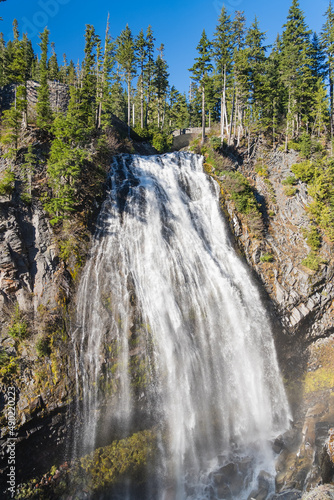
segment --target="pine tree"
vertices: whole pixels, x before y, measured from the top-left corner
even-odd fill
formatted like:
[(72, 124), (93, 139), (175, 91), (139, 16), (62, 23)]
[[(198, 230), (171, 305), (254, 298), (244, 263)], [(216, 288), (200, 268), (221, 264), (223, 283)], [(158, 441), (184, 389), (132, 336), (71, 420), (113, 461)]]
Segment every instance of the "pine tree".
[(40, 36), (41, 43), (39, 45), (41, 49), (41, 57), (39, 66), (40, 80), (40, 85), (38, 89), (38, 98), (36, 107), (37, 115), (37, 123), (38, 127), (45, 131), (49, 131), (51, 127), (52, 121), (52, 112), (50, 103), (49, 90), (48, 79), (47, 81), (48, 73), (47, 56), (48, 50), (49, 36), (49, 32), (46, 27), (43, 32)]
[(84, 147), (87, 139), (87, 132), (86, 115), (80, 99), (80, 94), (74, 86), (71, 86), (70, 91), (71, 95), (68, 110), (66, 114), (60, 113), (56, 116), (52, 127), (52, 131), (54, 138), (52, 142), (48, 163), (47, 172), (49, 180), (48, 183), (52, 191), (52, 197), (46, 201), (45, 208), (52, 216), (51, 223), (54, 224), (68, 218), (69, 214), (74, 211), (77, 204), (78, 188), (78, 183), (81, 174), (84, 161), (88, 156), (88, 154)]
[(154, 44), (155, 40), (151, 26), (149, 25), (147, 29), (146, 36), (146, 46), (147, 56), (146, 63), (144, 69), (143, 79), (144, 87), (144, 94), (146, 98), (146, 105), (144, 125), (146, 129), (148, 125), (149, 112), (150, 104), (152, 93), (152, 82), (154, 71), (155, 64), (154, 59)]
[(316, 85), (316, 89), (314, 95), (314, 102), (312, 108), (311, 115), (313, 119), (313, 125), (311, 135), (314, 135), (316, 131), (318, 138), (319, 138), (321, 133), (327, 134), (327, 127), (329, 120), (329, 102), (325, 85), (321, 78), (318, 78)]
[(167, 94), (168, 84), (169, 86), (168, 79), (169, 75), (167, 71), (168, 67), (166, 62), (165, 62), (163, 53), (164, 51), (164, 46), (162, 43), (159, 49), (158, 49), (160, 53), (156, 60), (155, 67), (153, 82), (153, 86), (157, 100), (157, 120), (158, 128), (163, 128), (164, 123), (165, 105), (166, 98)]
[(80, 93), (80, 101), (81, 111), (86, 122), (87, 134), (91, 132), (94, 128), (96, 123), (96, 104), (97, 86), (96, 63), (96, 56), (97, 38), (94, 27), (91, 25), (86, 25), (85, 38), (85, 50), (84, 48), (85, 55), (82, 66), (82, 77)]
[(287, 21), (284, 25), (284, 30), (282, 34), (281, 55), (281, 66), (282, 82), (286, 89), (287, 94), (286, 127), (286, 150), (289, 136), (299, 136), (302, 125), (302, 120), (308, 124), (309, 114), (315, 82), (311, 69), (312, 63), (312, 46), (310, 40), (311, 31), (307, 28), (303, 12), (300, 10), (298, 0), (293, 0), (288, 14)]
[(238, 121), (238, 137), (240, 136), (243, 130), (244, 111), (245, 103), (245, 97), (248, 91), (248, 70), (247, 53), (244, 49), (245, 42), (246, 28), (245, 29), (246, 20), (243, 11), (236, 11), (232, 24), (232, 31), (234, 35), (233, 44), (234, 42), (233, 65), (233, 82), (232, 99), (230, 119), (228, 141), (229, 145), (231, 142), (233, 124), (234, 126), (234, 135), (236, 132), (236, 126)]
[(221, 102), (220, 109), (221, 137), (223, 142), (225, 128), (228, 122), (226, 104), (226, 87), (229, 80), (232, 68), (234, 37), (232, 31), (232, 23), (225, 6), (223, 5), (214, 36), (213, 45), (213, 54), (216, 61), (216, 71), (220, 82)]
[(200, 85), (201, 89), (202, 99), (202, 144), (205, 140), (205, 122), (206, 118), (205, 115), (206, 111), (205, 100), (205, 87), (208, 80), (209, 75), (212, 71), (213, 67), (211, 63), (212, 55), (211, 44), (208, 39), (206, 35), (205, 30), (203, 30), (201, 38), (197, 48), (199, 55), (195, 60), (196, 62), (190, 70), (192, 74), (191, 78)]
[(52, 54), (48, 62), (48, 76), (49, 80), (53, 80), (55, 81), (59, 79), (59, 69), (56, 52), (55, 51), (55, 45), (53, 41), (51, 44), (51, 50)]
[(283, 113), (283, 98), (282, 87), (280, 81), (280, 37), (277, 36), (273, 49), (266, 61), (266, 69), (265, 71), (266, 77), (264, 81), (264, 87), (265, 101), (264, 108), (265, 116), (268, 121), (267, 127), (272, 129), (272, 139), (273, 149), (275, 149), (276, 145), (279, 122), (279, 118)]
[(127, 107), (128, 111), (127, 113), (128, 133), (130, 138), (131, 112), (131, 86), (133, 77), (136, 75), (136, 63), (135, 46), (133, 38), (132, 33), (128, 25), (126, 27), (121, 33), (117, 39), (116, 58), (122, 69), (123, 70), (125, 79), (127, 83), (127, 91), (128, 103)]
[(31, 144), (29, 144), (27, 152), (24, 156), (24, 162), (22, 163), (22, 167), (24, 183), (24, 187), (25, 187), (23, 195), (25, 201), (30, 201), (32, 193), (32, 177), (35, 171), (36, 166), (37, 162), (37, 158), (33, 151), (33, 148)]
[(257, 133), (265, 128), (264, 112), (265, 102), (265, 83), (266, 77), (265, 73), (266, 65), (265, 48), (263, 44), (265, 37), (265, 33), (260, 31), (257, 17), (248, 30), (245, 41), (247, 49), (249, 76), (249, 89), (250, 93), (249, 98), (252, 108), (251, 112), (252, 116), (252, 124), (255, 131)]
[(147, 42), (145, 38), (143, 30), (141, 30), (136, 40), (136, 45), (135, 45), (140, 72), (139, 76), (140, 98), (140, 120), (141, 128), (144, 128), (144, 74), (145, 68), (147, 61), (147, 54), (148, 56), (147, 47)]
[(108, 123), (107, 114), (110, 110), (111, 105), (110, 100), (110, 89), (112, 77), (112, 71), (115, 63), (114, 44), (109, 32), (109, 14), (108, 17), (105, 35), (103, 55), (100, 73), (98, 80), (98, 109), (97, 128), (105, 128)]
[(18, 146), (18, 139), (19, 139), (22, 121), (22, 113), (16, 107), (15, 102), (9, 110), (5, 110), (2, 114), (2, 120), (3, 132), (1, 138), (1, 143), (9, 147), (9, 157), (16, 157)]
[(329, 6), (325, 14), (326, 18), (325, 24), (323, 26), (321, 34), (321, 41), (322, 47), (325, 53), (326, 59), (326, 63), (327, 75), (329, 83), (330, 107), (330, 126), (331, 142), (331, 146), (333, 149), (334, 121), (334, 13), (331, 2), (330, 0)]
[(73, 60), (70, 60), (70, 62), (67, 68), (66, 83), (70, 85), (74, 85), (77, 84), (78, 80), (78, 76), (76, 70)]
[(6, 55), (7, 57), (6, 50), (6, 46), (3, 35), (4, 34), (0, 33), (0, 87), (4, 86), (6, 82)]

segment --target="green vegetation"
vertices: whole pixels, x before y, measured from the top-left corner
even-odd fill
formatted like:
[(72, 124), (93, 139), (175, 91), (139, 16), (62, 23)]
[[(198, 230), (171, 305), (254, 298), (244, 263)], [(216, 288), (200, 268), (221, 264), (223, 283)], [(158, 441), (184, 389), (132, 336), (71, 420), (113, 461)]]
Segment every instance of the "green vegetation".
[(320, 267), (320, 265), (324, 263), (324, 261), (315, 251), (311, 251), (305, 259), (301, 262), (304, 266), (313, 271), (318, 271)]
[(308, 207), (308, 211), (313, 221), (323, 230), (330, 241), (334, 241), (334, 159), (326, 157), (320, 160), (302, 162), (298, 164), (292, 165), (291, 169), (297, 178), (308, 184), (308, 191), (313, 200)]
[(0, 196), (9, 195), (14, 191), (15, 176), (11, 169), (7, 169), (1, 174), (0, 181)]
[(311, 249), (311, 250), (315, 251), (319, 249), (321, 245), (321, 239), (320, 234), (317, 228), (313, 227), (309, 230), (305, 230), (304, 229), (303, 234), (308, 245)]
[(284, 193), (287, 197), (291, 197), (295, 195), (297, 191), (297, 190), (298, 189), (293, 186), (286, 186), (284, 189)]
[(268, 263), (266, 262), (272, 262), (274, 259), (272, 254), (268, 253), (263, 253), (265, 254), (261, 255), (260, 260), (262, 262)]
[(38, 356), (41, 357), (49, 357), (51, 353), (51, 348), (50, 343), (51, 341), (49, 336), (45, 336), (47, 337), (40, 337), (37, 341), (35, 345), (36, 351)]
[(28, 336), (29, 332), (28, 325), (21, 312), (18, 304), (16, 304), (10, 323), (10, 325), (7, 332), (9, 336), (17, 340), (22, 340)]
[(5, 351), (1, 351), (0, 356), (0, 381), (3, 383), (7, 383), (14, 377), (17, 372), (19, 367), (18, 364), (18, 358), (17, 358), (13, 356), (9, 356)]
[(266, 178), (268, 175), (268, 166), (265, 164), (259, 159), (255, 165), (254, 168), (255, 172), (262, 177)]
[(282, 183), (285, 186), (292, 186), (296, 184), (297, 183), (297, 179), (293, 176), (289, 176), (283, 180)]

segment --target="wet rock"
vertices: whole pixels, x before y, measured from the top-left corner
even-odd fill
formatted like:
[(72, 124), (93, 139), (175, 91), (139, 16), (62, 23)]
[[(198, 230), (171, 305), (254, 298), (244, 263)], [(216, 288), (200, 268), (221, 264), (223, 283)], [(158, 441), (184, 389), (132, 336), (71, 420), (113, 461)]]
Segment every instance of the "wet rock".
[(311, 491), (307, 493), (304, 493), (302, 497), (301, 496), (302, 500), (334, 500), (334, 486), (332, 485), (322, 485), (315, 488)]
[(334, 479), (334, 428), (331, 428), (328, 433), (329, 434), (328, 439), (324, 447), (320, 460), (321, 476), (324, 483), (331, 483)]
[(248, 496), (247, 500), (266, 500), (267, 498), (268, 493), (268, 489), (262, 488), (258, 490), (253, 490), (249, 496)]
[(290, 490), (276, 494), (273, 495), (270, 500), (297, 500), (302, 498), (302, 492), (299, 490), (293, 489), (295, 490)]
[(39, 396), (29, 404), (29, 410), (31, 414), (32, 415), (42, 410), (45, 405), (41, 396)]

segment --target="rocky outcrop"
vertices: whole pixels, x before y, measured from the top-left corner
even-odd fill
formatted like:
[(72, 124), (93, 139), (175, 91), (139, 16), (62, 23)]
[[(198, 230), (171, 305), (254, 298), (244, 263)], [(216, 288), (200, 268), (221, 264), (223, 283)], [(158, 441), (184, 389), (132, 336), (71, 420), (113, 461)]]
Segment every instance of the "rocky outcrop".
[[(288, 196), (282, 181), (292, 174), (290, 166), (298, 161), (298, 154), (293, 151), (287, 154), (282, 152), (262, 153), (253, 161), (242, 165), (241, 170), (253, 184), (257, 199), (261, 203), (265, 225), (265, 229), (261, 237), (252, 233), (245, 218), (236, 212), (233, 202), (228, 199), (224, 200), (231, 227), (240, 248), (265, 289), (272, 305), (278, 353), (294, 420), (291, 429), (283, 439), (283, 444), (277, 460), (277, 498), (301, 498), (303, 491), (312, 489), (322, 482), (327, 483), (333, 480), (331, 465), (326, 440), (334, 425), (334, 263), (332, 255), (332, 245), (322, 234), (321, 258), (323, 262), (318, 271), (313, 271), (301, 264), (310, 251), (304, 236), (310, 225), (307, 207), (311, 200), (305, 184), (298, 182), (294, 195)], [(330, 496), (305, 496), (305, 498), (333, 498)], [(265, 168), (255, 169), (259, 161)]]
[(65, 306), (69, 293), (69, 280), (63, 265), (58, 257), (55, 237), (46, 215), (40, 203), (35, 201), (30, 206), (22, 203), (14, 190), (13, 197), (3, 197), (0, 201), (0, 405), (1, 411), (0, 468), (5, 474), (8, 469), (8, 439), (10, 435), (7, 406), (9, 399), (9, 386), (15, 402), (16, 473), (17, 482), (29, 476), (44, 467), (51, 467), (59, 453), (64, 452), (69, 421), (70, 403), (73, 397), (74, 376), (71, 361), (71, 353), (68, 348), (69, 340), (65, 322)]
[[(67, 109), (69, 101), (69, 86), (56, 81), (48, 81), (50, 93), (49, 93), (51, 109), (55, 112), (59, 112), (57, 111), (65, 112)], [(0, 113), (4, 110), (9, 109), (13, 102), (15, 102), (16, 86), (15, 84), (8, 84), (0, 88)], [(28, 115), (30, 116), (35, 114), (35, 108), (37, 101), (38, 89), (40, 84), (34, 81), (29, 80), (26, 87), (27, 91)]]

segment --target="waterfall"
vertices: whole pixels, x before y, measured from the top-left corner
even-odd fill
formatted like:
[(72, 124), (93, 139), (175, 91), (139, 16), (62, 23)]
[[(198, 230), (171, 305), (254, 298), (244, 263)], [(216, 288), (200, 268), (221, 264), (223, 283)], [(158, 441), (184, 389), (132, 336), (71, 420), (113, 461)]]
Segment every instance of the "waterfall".
[[(225, 222), (220, 212), (218, 185), (203, 172), (202, 157), (188, 153), (173, 153), (159, 156), (122, 155), (114, 159), (109, 178), (109, 193), (102, 208), (94, 241), (78, 293), (77, 328), (73, 334), (81, 415), (84, 425), (77, 448), (81, 454), (142, 429), (153, 429), (157, 437), (159, 455), (148, 471), (144, 498), (181, 500), (192, 499), (239, 498), (245, 500), (256, 483), (258, 473), (262, 470), (274, 476), (274, 460), (269, 441), (288, 428), (289, 410), (279, 371), (271, 329), (257, 289), (244, 265), (231, 244)], [(121, 498), (137, 499), (129, 480)]]

